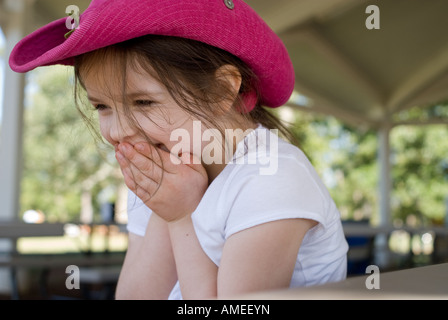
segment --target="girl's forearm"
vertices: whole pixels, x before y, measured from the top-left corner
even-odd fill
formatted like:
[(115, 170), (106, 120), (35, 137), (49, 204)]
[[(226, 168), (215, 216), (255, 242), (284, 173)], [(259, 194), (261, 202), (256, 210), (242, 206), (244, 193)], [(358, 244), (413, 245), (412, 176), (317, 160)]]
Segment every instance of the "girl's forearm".
[(182, 219), (168, 223), (169, 232), (176, 264), (177, 272), (183, 299), (200, 299), (215, 298), (217, 295), (217, 280), (218, 268), (206, 254), (203, 250), (196, 235), (190, 214)]

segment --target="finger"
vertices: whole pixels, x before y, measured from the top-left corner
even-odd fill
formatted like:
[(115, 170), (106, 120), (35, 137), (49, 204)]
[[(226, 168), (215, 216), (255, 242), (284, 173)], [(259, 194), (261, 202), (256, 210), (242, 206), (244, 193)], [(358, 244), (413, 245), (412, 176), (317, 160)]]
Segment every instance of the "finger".
[(158, 148), (151, 145), (147, 143), (137, 143), (134, 147), (138, 152), (142, 154), (147, 156), (152, 155), (152, 159), (156, 165), (157, 165), (161, 168), (168, 173), (174, 174), (179, 170), (175, 165), (181, 164), (181, 160), (177, 156), (162, 148)]
[(131, 145), (127, 143), (122, 143), (119, 147), (120, 151), (128, 161), (132, 165), (139, 170), (147, 177), (156, 181), (160, 181), (162, 174), (162, 170), (160, 166), (155, 162), (153, 158), (150, 158), (143, 154), (139, 152)]
[(139, 153), (148, 158), (153, 160), (154, 164), (158, 165), (161, 169), (163, 167), (162, 164), (160, 154), (160, 150), (163, 150), (148, 143), (145, 143), (141, 142), (134, 145), (134, 149)]
[(145, 190), (144, 188), (137, 186), (135, 190), (132, 190), (136, 196), (140, 199), (147, 205), (149, 205), (148, 204), (152, 198), (152, 194)]
[(129, 168), (122, 170), (125, 184), (135, 194), (145, 203), (151, 199), (151, 197), (155, 195), (160, 185), (149, 179), (146, 179), (142, 181), (138, 181), (132, 173), (131, 173)]
[(117, 151), (115, 155), (120, 167), (120, 169), (124, 178), (124, 181), (128, 188), (133, 191), (135, 189), (136, 185), (136, 184), (132, 178), (132, 173), (130, 167), (129, 169), (130, 164), (128, 160), (120, 153), (122, 152)]
[(136, 167), (126, 158), (118, 151), (116, 154), (117, 162), (118, 160), (125, 182), (125, 184), (132, 190), (136, 189), (138, 185), (146, 189), (150, 193), (157, 188), (157, 186), (160, 182), (160, 180), (158, 181), (154, 178), (150, 176), (149, 177), (144, 174)]
[(159, 180), (157, 180), (153, 177), (149, 177), (143, 173), (137, 168), (132, 164), (130, 164), (130, 166), (126, 169), (130, 179), (132, 179), (136, 185), (138, 187), (142, 188), (146, 190), (151, 194), (154, 194), (157, 189), (162, 182), (163, 175), (163, 171)]
[(115, 156), (118, 163), (122, 172), (123, 176), (125, 175), (126, 171), (126, 170), (129, 166), (129, 162), (120, 151), (116, 151)]

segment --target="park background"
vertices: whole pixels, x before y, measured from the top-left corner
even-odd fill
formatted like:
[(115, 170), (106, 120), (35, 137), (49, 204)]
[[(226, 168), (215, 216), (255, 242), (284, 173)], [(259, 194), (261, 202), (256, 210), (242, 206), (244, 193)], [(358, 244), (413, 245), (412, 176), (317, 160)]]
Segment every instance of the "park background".
[[(73, 70), (69, 67), (55, 66), (35, 70), (25, 75), (22, 153), (19, 206), (16, 216), (18, 221), (35, 224), (63, 224), (65, 233), (58, 237), (17, 237), (15, 245), (18, 253), (24, 255), (43, 255), (48, 254), (122, 252), (126, 250), (127, 240), (124, 226), (127, 220), (126, 209), (126, 191), (112, 149), (106, 144), (97, 141), (87, 129), (74, 105), (73, 88)], [(390, 211), (386, 223), (395, 229), (386, 239), (390, 255), (384, 269), (392, 270), (447, 261), (446, 237), (437, 237), (433, 229), (446, 230), (448, 219), (448, 99), (438, 99), (429, 103), (419, 104), (388, 114), (389, 127)], [(297, 88), (290, 100), (284, 107), (274, 110), (289, 126), (329, 190), (339, 209), (344, 224), (357, 224), (375, 227), (385, 223), (380, 206), (381, 185), (380, 150), (381, 137), (377, 127), (338, 116), (338, 112), (327, 113), (318, 100)], [(0, 102), (8, 92), (3, 92), (8, 58), (5, 37), (0, 31)], [(21, 270), (23, 291), (35, 291), (37, 270)], [(370, 247), (367, 259), (362, 266), (375, 261)], [(387, 16), (386, 3), (369, 1), (377, 4)], [(351, 7), (359, 6), (364, 10), (368, 1), (359, 5), (347, 0)], [(0, 145), (7, 139), (0, 127)], [(328, 21), (341, 19), (326, 12)], [(364, 21), (367, 16), (359, 10), (359, 20)], [(263, 1), (258, 7), (261, 11), (267, 4)], [(433, 1), (432, 6), (442, 5), (440, 1)], [(354, 275), (364, 269), (354, 268)], [(419, 1), (408, 2), (416, 7)], [(360, 249), (359, 254), (366, 256), (366, 252)], [(287, 1), (280, 1), (278, 5), (286, 5)], [(389, 29), (383, 24), (383, 34)], [(445, 41), (433, 34), (437, 41)], [(356, 251), (352, 250), (353, 256), (356, 261)], [(2, 117), (3, 106), (0, 110), (0, 121)], [(323, 0), (322, 7), (329, 3)], [(323, 25), (315, 28), (322, 31)]]

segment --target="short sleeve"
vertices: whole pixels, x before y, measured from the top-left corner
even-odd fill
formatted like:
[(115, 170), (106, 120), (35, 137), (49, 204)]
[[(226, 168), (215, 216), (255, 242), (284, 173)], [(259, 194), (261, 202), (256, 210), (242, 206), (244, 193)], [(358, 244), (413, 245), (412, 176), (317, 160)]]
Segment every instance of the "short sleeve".
[(238, 177), (238, 188), (235, 192), (234, 199), (227, 221), (225, 232), (226, 239), (235, 233), (257, 225), (278, 220), (300, 218), (312, 219), (320, 223), (325, 224), (328, 199), (320, 181), (312, 167), (302, 163), (295, 158), (280, 158), (277, 173), (270, 175), (261, 175), (256, 171)]
[(152, 212), (133, 192), (129, 190), (128, 193), (128, 204), (127, 202), (128, 221), (127, 228), (128, 232), (133, 233), (140, 236), (144, 236), (145, 234), (147, 225)]

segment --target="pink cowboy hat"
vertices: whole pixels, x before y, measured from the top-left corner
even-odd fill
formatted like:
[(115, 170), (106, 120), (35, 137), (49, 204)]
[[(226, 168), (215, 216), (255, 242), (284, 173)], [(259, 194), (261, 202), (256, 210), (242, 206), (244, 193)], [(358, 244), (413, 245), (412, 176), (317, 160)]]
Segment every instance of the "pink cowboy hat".
[(241, 0), (93, 0), (88, 8), (80, 17), (79, 26), (66, 39), (65, 35), (69, 31), (66, 25), (67, 17), (54, 21), (30, 34), (20, 41), (12, 51), (9, 61), (11, 69), (17, 72), (26, 72), (38, 67), (58, 64), (73, 65), (75, 56), (127, 40), (149, 34), (183, 37), (203, 42), (227, 51), (238, 57), (248, 65), (258, 76), (261, 95), (261, 104), (271, 107), (278, 107), (287, 102), (293, 90), (294, 84), (294, 70), (288, 53), (283, 43), (254, 10)]

